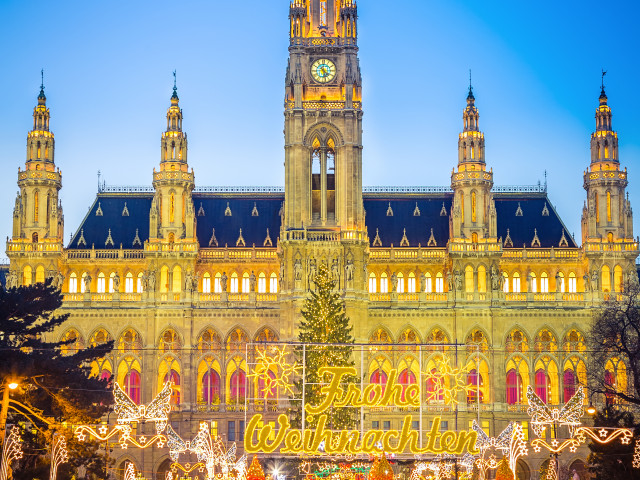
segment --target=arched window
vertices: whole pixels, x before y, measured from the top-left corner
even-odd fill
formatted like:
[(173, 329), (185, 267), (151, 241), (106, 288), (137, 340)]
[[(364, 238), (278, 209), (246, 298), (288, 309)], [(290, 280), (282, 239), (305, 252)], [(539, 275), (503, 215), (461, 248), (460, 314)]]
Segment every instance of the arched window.
[(444, 293), (444, 280), (442, 272), (438, 272), (436, 275), (435, 289), (436, 293)]
[(260, 272), (258, 278), (258, 293), (265, 293), (267, 292), (267, 288), (266, 275), (264, 272)]
[(209, 273), (205, 272), (203, 276), (202, 285), (202, 292), (205, 293), (211, 293), (211, 277)]
[(232, 374), (230, 378), (230, 385), (229, 389), (230, 393), (230, 403), (235, 404), (244, 403), (246, 398), (246, 374), (244, 370), (237, 368)]
[(575, 373), (572, 369), (565, 369), (563, 376), (563, 400), (565, 403), (575, 394), (578, 381), (577, 375)]
[(37, 224), (39, 219), (39, 192), (36, 190), (34, 194), (34, 218), (33, 222)]
[(605, 266), (602, 266), (601, 275), (602, 292), (610, 292), (611, 290), (611, 280), (610, 269), (607, 265), (603, 265)]
[(230, 283), (230, 293), (238, 293), (239, 289), (239, 287), (238, 276), (236, 272), (233, 272), (231, 276)]
[(388, 285), (388, 280), (387, 275), (384, 271), (381, 275), (380, 280), (380, 293), (388, 293), (389, 290)]
[(572, 329), (567, 332), (564, 338), (563, 347), (565, 352), (573, 352), (582, 353), (586, 351), (586, 345), (583, 334), (576, 329)]
[(410, 293), (416, 293), (416, 280), (414, 272), (410, 272), (407, 281), (407, 292)]
[(374, 273), (370, 273), (369, 278), (369, 293), (376, 293), (376, 276)]
[(133, 274), (130, 272), (128, 272), (125, 277), (125, 293), (133, 293), (134, 291), (134, 283)]
[(142, 293), (143, 291), (142, 281), (144, 276), (143, 272), (139, 272), (137, 276), (136, 288), (136, 292), (138, 293)]
[(129, 352), (138, 353), (142, 348), (142, 341), (138, 333), (134, 330), (130, 328), (123, 332), (119, 339), (118, 344), (118, 350), (121, 352)]
[(104, 273), (99, 271), (98, 275), (97, 284), (97, 293), (105, 293), (106, 291), (106, 278)]
[(167, 329), (162, 335), (159, 342), (159, 347), (161, 352), (165, 353), (169, 353), (179, 354), (182, 347), (181, 339), (174, 329)]
[[(169, 212), (169, 221), (170, 223), (174, 223), (175, 217), (175, 194), (171, 193), (170, 195)], [(174, 153), (175, 151), (175, 146), (174, 148)]]
[(242, 282), (242, 293), (249, 293), (250, 291), (250, 280), (248, 271), (243, 273)]
[(212, 352), (220, 354), (222, 350), (222, 341), (220, 337), (213, 329), (210, 328), (204, 331), (203, 331), (198, 340), (198, 351), (202, 353), (208, 352)]
[(486, 270), (484, 266), (480, 265), (478, 268), (477, 272), (478, 284), (478, 292), (482, 293), (486, 293), (487, 289), (486, 284)]
[(468, 265), (465, 269), (465, 292), (470, 293), (474, 292), (474, 271), (472, 266)]
[[(388, 378), (387, 374), (380, 368), (376, 368), (370, 376), (370, 384), (375, 384), (380, 385), (383, 393), (386, 387), (387, 382)], [(372, 397), (374, 396), (373, 391), (370, 396)]]
[(77, 293), (78, 287), (77, 276), (75, 272), (71, 272), (69, 279), (69, 287), (68, 289), (69, 293)]
[(505, 272), (503, 272), (504, 281), (503, 286), (503, 292), (505, 293), (509, 293), (509, 277), (507, 273)]
[(433, 291), (433, 286), (432, 277), (430, 272), (426, 272), (424, 276), (425, 284), (426, 285), (422, 285), (423, 292), (430, 293)]
[(217, 371), (205, 364), (207, 367), (201, 378), (201, 395), (199, 398), (199, 402), (209, 405), (220, 403), (220, 376)]
[(512, 290), (515, 293), (520, 293), (521, 291), (521, 281), (519, 271), (518, 273), (517, 271), (513, 273), (512, 284), (513, 287)]
[(123, 387), (124, 390), (131, 399), (131, 400), (137, 404), (141, 403), (140, 402), (140, 373), (136, 370), (131, 370), (125, 375)]
[(515, 369), (511, 369), (507, 372), (506, 379), (506, 398), (507, 404), (512, 405), (520, 403), (520, 401), (522, 390), (522, 379), (519, 373)]
[(475, 191), (471, 193), (471, 206), (472, 218), (472, 222), (476, 222), (477, 221), (476, 204), (476, 193)]
[(272, 272), (270, 276), (270, 280), (269, 289), (270, 293), (277, 293), (278, 291), (278, 278), (275, 272)]
[(87, 272), (83, 272), (81, 276), (80, 287), (80, 291), (81, 293), (85, 293), (86, 289), (85, 284), (85, 279), (87, 276), (88, 275)]
[(404, 276), (402, 272), (399, 272), (396, 277), (397, 281), (397, 285), (396, 289), (397, 293), (404, 293)]
[(522, 352), (529, 352), (529, 347), (528, 340), (526, 336), (522, 331), (518, 329), (513, 329), (507, 336), (505, 343), (505, 348), (507, 353)]
[[(392, 344), (393, 340), (391, 336), (387, 330), (383, 328), (377, 328), (371, 335), (369, 339), (369, 343), (376, 344)], [(373, 348), (372, 351), (381, 350), (390, 350), (391, 347), (379, 346)]]
[(622, 292), (623, 290), (623, 271), (621, 266), (617, 264), (614, 268), (614, 291), (617, 292)]
[(38, 234), (37, 232), (33, 232), (32, 237), (32, 243), (38, 243), (38, 238), (39, 240)]
[(170, 401), (171, 405), (180, 405), (181, 381), (179, 372), (176, 369), (172, 368), (164, 375), (163, 384), (169, 382), (173, 382), (173, 387)]
[(214, 282), (214, 293), (222, 293), (222, 276), (220, 272), (215, 273)]
[(568, 284), (568, 292), (571, 293), (576, 293), (577, 291), (577, 280), (576, 275), (573, 271), (569, 273)]
[(417, 379), (416, 375), (413, 371), (408, 368), (404, 368), (400, 373), (398, 377), (398, 382), (402, 387), (401, 400), (405, 402), (405, 393), (408, 386), (417, 384)]
[(607, 221), (610, 222), (612, 221), (612, 203), (611, 192), (607, 191), (606, 195), (607, 203)]
[(538, 291), (537, 286), (537, 280), (536, 275), (534, 272), (530, 272), (529, 276), (529, 280), (530, 284), (529, 286), (531, 292), (535, 293)]
[(468, 372), (467, 377), (467, 403), (472, 404), (479, 403), (484, 403), (482, 387), (484, 383), (482, 376), (478, 374), (477, 368), (473, 368)]
[(109, 293), (114, 293), (115, 289), (114, 284), (114, 279), (116, 274), (115, 272), (111, 272), (109, 278), (108, 289)]
[(558, 344), (555, 335), (549, 330), (545, 328), (538, 332), (535, 338), (535, 348), (536, 352), (553, 352), (557, 351)]
[(175, 266), (173, 269), (172, 290), (173, 293), (181, 292), (182, 288), (181, 270), (180, 266)]
[(549, 291), (548, 276), (546, 272), (542, 272), (540, 278), (540, 293), (548, 293)]
[(546, 373), (543, 369), (537, 369), (535, 375), (535, 392), (541, 400), (545, 403), (547, 403), (548, 399), (549, 379)]
[(44, 283), (45, 279), (45, 275), (44, 266), (40, 265), (36, 267), (35, 282), (38, 283)]
[(61, 336), (61, 342), (70, 342), (65, 345), (61, 346), (61, 351), (62, 355), (72, 355), (76, 353), (81, 350), (84, 346), (84, 342), (81, 336), (76, 329), (71, 329)]

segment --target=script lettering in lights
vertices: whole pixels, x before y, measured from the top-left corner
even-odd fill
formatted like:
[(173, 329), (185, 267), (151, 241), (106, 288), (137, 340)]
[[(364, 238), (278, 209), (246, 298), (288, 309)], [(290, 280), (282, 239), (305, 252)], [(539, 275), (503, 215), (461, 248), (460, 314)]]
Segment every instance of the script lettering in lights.
[(341, 387), (344, 377), (358, 377), (355, 367), (325, 367), (319, 370), (320, 377), (328, 376), (328, 383), (320, 388), (322, 402), (317, 405), (305, 404), (305, 412), (316, 417), (317, 423), (313, 429), (293, 429), (286, 414), (278, 417), (277, 428), (263, 421), (262, 413), (252, 417), (247, 426), (244, 442), (245, 453), (272, 453), (277, 450), (283, 454), (328, 455), (337, 454), (371, 454), (388, 453), (437, 454), (441, 453), (459, 455), (465, 452), (477, 454), (475, 446), (477, 433), (473, 431), (440, 431), (441, 419), (437, 416), (432, 418), (432, 425), (424, 443), (420, 441), (419, 433), (412, 426), (412, 415), (404, 416), (401, 430), (370, 430), (363, 432), (357, 429), (336, 431), (328, 429), (328, 410), (332, 408), (349, 407), (379, 407), (392, 406), (407, 408), (420, 406), (420, 388), (418, 384), (402, 385), (398, 382), (398, 372), (394, 369), (389, 372), (387, 383), (384, 390), (380, 384), (372, 383), (362, 389), (351, 383), (346, 390)]

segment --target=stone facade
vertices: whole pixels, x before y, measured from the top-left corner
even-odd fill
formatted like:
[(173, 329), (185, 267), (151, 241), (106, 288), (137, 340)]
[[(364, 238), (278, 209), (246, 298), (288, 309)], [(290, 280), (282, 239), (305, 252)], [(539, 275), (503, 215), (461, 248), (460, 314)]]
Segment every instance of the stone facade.
[[(448, 187), (362, 189), (362, 108), (355, 0), (294, 0), (290, 10), (291, 30), (285, 94), (285, 188), (199, 188), (187, 162), (187, 140), (175, 86), (161, 143), (161, 160), (150, 187), (101, 187), (93, 205), (66, 248), (63, 244), (63, 216), (58, 197), (62, 176), (54, 161), (54, 140), (43, 88), (34, 111), (34, 128), (28, 135), (26, 168), (19, 171), (13, 231), (6, 250), (10, 261), (7, 286), (25, 285), (52, 277), (64, 294), (64, 309), (71, 317), (56, 336), (77, 339), (75, 348), (113, 338), (117, 349), (95, 369), (96, 374), (112, 374), (138, 402), (150, 402), (167, 378), (177, 382), (172, 423), (178, 433), (190, 438), (201, 420), (214, 420), (225, 440), (241, 440), (246, 416), (262, 407), (245, 403), (257, 386), (246, 387), (248, 343), (295, 340), (300, 308), (319, 263), (327, 263), (345, 300), (357, 342), (375, 345), (358, 361), (370, 380), (382, 378), (390, 368), (417, 372), (426, 371), (434, 360), (434, 344), (449, 344), (460, 365), (477, 365), (482, 399), (462, 397), (456, 414), (437, 404), (424, 407), (463, 430), (479, 411), (483, 428), (497, 435), (511, 418), (526, 421), (524, 391), (529, 384), (546, 391), (549, 404), (562, 404), (584, 377), (584, 336), (596, 307), (604, 298), (621, 293), (625, 281), (637, 281), (638, 241), (633, 238), (631, 205), (625, 195), (628, 179), (618, 160), (617, 135), (611, 128), (611, 111), (603, 88), (596, 114), (597, 128), (591, 139), (592, 160), (584, 176), (587, 201), (583, 210), (582, 246), (576, 245), (549, 201), (545, 187), (496, 188), (485, 158), (484, 139), (473, 92), (470, 87), (459, 140), (458, 163)], [(166, 452), (114, 450), (118, 468), (129, 458), (149, 477), (161, 478), (169, 463)], [(523, 479), (534, 478), (544, 456), (530, 457), (520, 466)], [(403, 414), (391, 412), (371, 420), (397, 427)], [(566, 462), (586, 456), (580, 451)]]

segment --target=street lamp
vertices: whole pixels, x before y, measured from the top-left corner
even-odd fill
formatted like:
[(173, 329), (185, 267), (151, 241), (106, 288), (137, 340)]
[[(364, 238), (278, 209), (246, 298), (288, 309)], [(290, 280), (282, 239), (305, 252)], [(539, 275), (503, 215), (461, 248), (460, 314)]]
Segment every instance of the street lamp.
[(586, 411), (589, 415), (595, 415), (596, 411), (596, 410), (595, 406), (591, 403), (590, 404), (587, 408)]
[(0, 412), (0, 443), (4, 444), (4, 440), (6, 431), (6, 423), (7, 417), (10, 398), (9, 399), (9, 394), (11, 390), (15, 390), (20, 384), (14, 379), (6, 379), (3, 391), (2, 404)]

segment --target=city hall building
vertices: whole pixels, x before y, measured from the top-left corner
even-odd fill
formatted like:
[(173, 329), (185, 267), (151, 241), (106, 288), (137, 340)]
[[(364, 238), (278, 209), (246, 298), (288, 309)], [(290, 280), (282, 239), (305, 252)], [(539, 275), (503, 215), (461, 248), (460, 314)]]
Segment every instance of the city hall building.
[[(174, 381), (172, 424), (183, 437), (191, 439), (201, 420), (209, 420), (226, 441), (242, 442), (247, 415), (260, 411), (273, 421), (279, 412), (256, 400), (260, 386), (248, 377), (256, 343), (296, 341), (301, 308), (319, 265), (328, 265), (360, 343), (356, 361), (368, 382), (385, 383), (392, 368), (406, 384), (420, 381), (438, 356), (455, 350), (457, 365), (468, 367), (468, 381), (477, 387), (476, 393), (459, 396), (455, 410), (433, 398), (424, 401), (423, 412), (441, 415), (444, 429), (466, 429), (479, 412), (482, 426), (490, 435), (498, 435), (510, 420), (527, 422), (525, 390), (530, 384), (549, 405), (563, 404), (586, 380), (585, 335), (601, 301), (622, 291), (625, 282), (637, 282), (638, 241), (633, 238), (631, 206), (626, 194), (628, 177), (618, 158), (618, 139), (604, 87), (596, 104), (595, 129), (590, 138), (591, 157), (584, 159), (585, 171), (566, 181), (584, 182), (584, 207), (575, 199), (575, 215), (581, 215), (582, 234), (578, 244), (554, 209), (546, 186), (495, 187), (472, 87), (467, 94), (450, 185), (434, 187), (363, 188), (363, 111), (356, 0), (293, 0), (290, 7), (290, 42), (284, 96), (284, 187), (209, 187), (197, 185), (188, 161), (188, 144), (176, 87), (169, 101), (165, 131), (161, 134), (158, 165), (149, 165), (150, 187), (101, 187), (86, 216), (66, 246), (61, 202), (62, 174), (54, 160), (55, 146), (44, 89), (40, 90), (27, 139), (26, 164), (19, 170), (11, 236), (6, 247), (10, 263), (7, 286), (28, 285), (51, 277), (64, 295), (63, 310), (71, 315), (57, 337), (76, 340), (71, 349), (115, 339), (115, 351), (94, 367), (97, 375), (112, 375), (135, 402), (149, 403), (168, 379)], [(163, 478), (170, 462), (167, 449), (123, 450), (114, 447), (117, 469), (131, 459), (147, 478)], [(367, 428), (397, 429), (405, 413), (391, 410), (367, 416)], [(517, 475), (523, 480), (534, 479), (547, 454), (521, 458)], [(607, 368), (621, 389), (626, 387), (624, 366), (612, 361)], [(585, 451), (563, 454), (560, 462), (575, 465), (587, 457)]]

